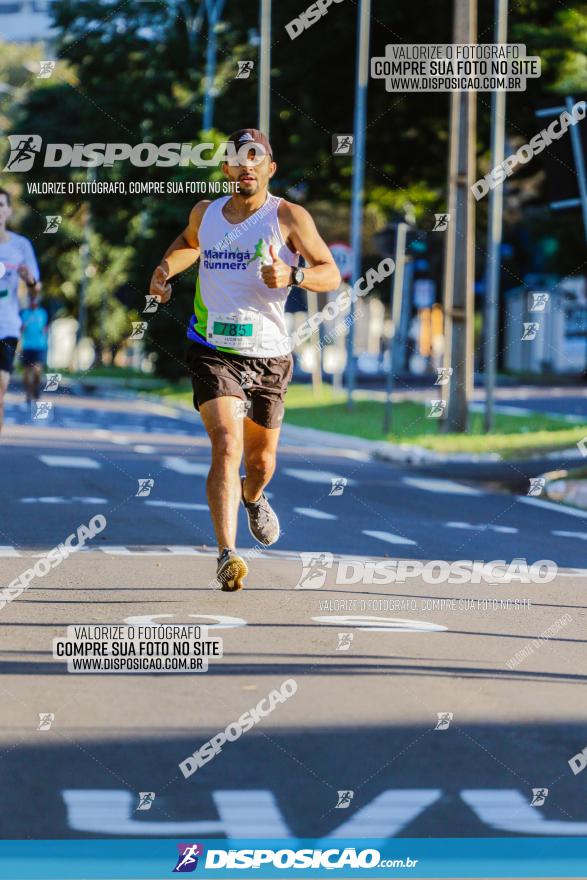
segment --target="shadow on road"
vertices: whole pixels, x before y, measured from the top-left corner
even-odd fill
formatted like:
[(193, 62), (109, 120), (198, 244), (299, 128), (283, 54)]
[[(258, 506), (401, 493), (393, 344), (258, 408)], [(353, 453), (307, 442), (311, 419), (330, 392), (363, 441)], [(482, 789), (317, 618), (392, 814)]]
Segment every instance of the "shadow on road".
[[(437, 731), (432, 724), (403, 726), (400, 705), (390, 692), (389, 725), (374, 727), (351, 726), (314, 726), (311, 718), (300, 718), (299, 729), (285, 731), (265, 723), (223, 746), (223, 750), (186, 780), (178, 769), (178, 764), (217, 732), (196, 723), (189, 732), (185, 725), (185, 706), (178, 706), (177, 717), (160, 718), (154, 701), (152, 730), (126, 728), (120, 738), (104, 731), (53, 728), (46, 732), (27, 733), (30, 743), (16, 746), (3, 756), (2, 838), (177, 836), (184, 834), (214, 837), (279, 836), (283, 834), (316, 837), (329, 834), (349, 821), (348, 836), (502, 836), (521, 834), (587, 834), (587, 807), (583, 797), (584, 781), (573, 774), (567, 761), (585, 746), (585, 726), (579, 723), (458, 725), (456, 718), (448, 730)], [(156, 799), (148, 812), (136, 812), (139, 791), (155, 791)], [(531, 807), (532, 788), (548, 789), (543, 807)], [(351, 805), (337, 810), (338, 791), (353, 791)], [(126, 724), (132, 723), (132, 706), (125, 707)]]

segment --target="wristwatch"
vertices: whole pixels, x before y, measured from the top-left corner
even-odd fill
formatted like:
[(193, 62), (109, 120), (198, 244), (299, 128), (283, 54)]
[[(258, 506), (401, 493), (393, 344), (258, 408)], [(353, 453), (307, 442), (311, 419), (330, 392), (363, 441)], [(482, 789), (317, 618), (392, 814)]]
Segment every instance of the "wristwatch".
[(300, 286), (304, 278), (304, 273), (303, 268), (297, 267), (292, 270), (292, 277), (291, 275), (292, 280), (290, 286)]

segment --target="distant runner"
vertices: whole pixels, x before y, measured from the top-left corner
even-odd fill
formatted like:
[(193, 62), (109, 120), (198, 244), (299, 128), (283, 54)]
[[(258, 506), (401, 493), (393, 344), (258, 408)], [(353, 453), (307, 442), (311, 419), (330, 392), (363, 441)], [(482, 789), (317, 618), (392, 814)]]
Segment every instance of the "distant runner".
[(29, 307), (21, 311), (22, 327), (22, 351), (23, 379), (27, 403), (39, 400), (40, 386), (47, 353), (48, 313), (40, 304), (37, 294), (33, 291), (29, 299)]
[(0, 189), (0, 430), (3, 422), (4, 400), (13, 368), (15, 352), (21, 330), (21, 320), (18, 290), (21, 279), (26, 284), (29, 294), (38, 294), (40, 288), (39, 279), (40, 275), (36, 258), (31, 242), (26, 238), (7, 229), (7, 224), (12, 214), (11, 199), (7, 191)]
[[(285, 303), (292, 284), (317, 292), (333, 291), (340, 285), (340, 272), (307, 210), (270, 194), (267, 187), (277, 168), (267, 136), (255, 129), (241, 129), (229, 137), (237, 150), (249, 143), (254, 145), (243, 164), (223, 163), (224, 175), (237, 184), (238, 192), (231, 196), (198, 202), (191, 211), (187, 227), (168, 249), (152, 277), (149, 293), (167, 302), (172, 294), (169, 280), (200, 260), (192, 317), (187, 335), (191, 341), (187, 361), (192, 377), (195, 404), (212, 443), (212, 462), (207, 481), (207, 496), (219, 548), (217, 577), (226, 592), (241, 589), (249, 567), (236, 550), (237, 514), (241, 500), (246, 508), (251, 535), (261, 544), (268, 546), (279, 540), (279, 522), (263, 491), (274, 473), (286, 391), (293, 369), (285, 318)], [(260, 146), (266, 153), (260, 162), (254, 146)], [(298, 268), (299, 253), (303, 256), (307, 269)], [(244, 477), (238, 476), (244, 452)]]

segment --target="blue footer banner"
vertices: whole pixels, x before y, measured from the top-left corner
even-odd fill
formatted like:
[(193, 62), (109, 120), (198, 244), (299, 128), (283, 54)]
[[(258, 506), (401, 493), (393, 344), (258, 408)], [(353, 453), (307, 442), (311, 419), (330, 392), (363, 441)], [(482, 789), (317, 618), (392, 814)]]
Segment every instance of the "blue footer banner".
[(212, 878), (305, 878), (396, 878), (548, 878), (587, 878), (587, 838), (574, 838), (360, 839), (300, 839), (138, 840), (42, 840), (0, 841), (0, 877), (4, 880), (167, 880), (181, 874)]

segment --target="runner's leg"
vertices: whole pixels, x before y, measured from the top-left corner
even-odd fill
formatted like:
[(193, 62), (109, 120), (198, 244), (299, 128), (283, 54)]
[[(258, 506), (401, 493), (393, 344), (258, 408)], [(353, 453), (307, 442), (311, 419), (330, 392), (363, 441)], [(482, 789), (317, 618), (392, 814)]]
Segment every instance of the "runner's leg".
[(32, 373), (33, 367), (27, 363), (23, 368), (23, 384), (27, 403), (33, 399), (33, 392)]
[(225, 548), (235, 549), (236, 537), (238, 510), (241, 499), (241, 488), (239, 472), (243, 451), (243, 419), (237, 415), (237, 397), (219, 397), (200, 405), (200, 414), (212, 445), (212, 462), (207, 481), (207, 492), (208, 502), (220, 552)]
[(243, 486), (244, 499), (248, 502), (254, 502), (259, 499), (263, 490), (268, 484), (274, 473), (276, 465), (276, 457), (280, 428), (265, 428), (248, 418), (244, 419), (244, 448), (245, 478)]
[[(3, 424), (4, 406), (4, 400), (6, 392), (7, 391), (10, 378), (10, 373), (0, 369), (0, 432)], [(240, 488), (239, 490), (239, 496), (240, 494)]]
[(32, 368), (33, 374), (33, 380), (32, 384), (33, 398), (35, 401), (39, 399), (40, 395), (40, 389), (42, 374), (42, 366), (40, 362), (36, 362)]

